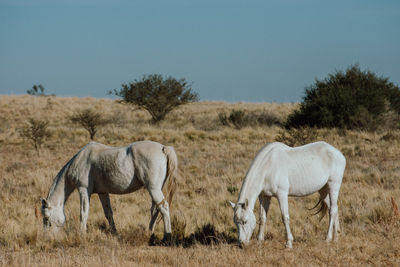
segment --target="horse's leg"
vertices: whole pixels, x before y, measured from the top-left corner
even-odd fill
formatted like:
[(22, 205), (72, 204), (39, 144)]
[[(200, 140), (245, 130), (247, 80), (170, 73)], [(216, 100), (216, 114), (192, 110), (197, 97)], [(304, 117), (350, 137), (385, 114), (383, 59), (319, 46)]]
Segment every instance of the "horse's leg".
[[(329, 190), (328, 185), (326, 185), (319, 191), (320, 197), (324, 202), (327, 206), (329, 211), (330, 209), (330, 203)], [(339, 220), (339, 216), (336, 216), (336, 218), (334, 222), (334, 229), (335, 233), (340, 233), (341, 231)]]
[[(330, 186), (329, 184), (329, 197), (330, 201), (329, 218), (329, 226), (326, 241), (329, 242), (332, 240), (332, 235), (336, 240), (337, 236), (337, 231), (339, 230), (340, 226), (339, 227), (338, 208), (337, 203), (339, 190), (335, 184), (331, 184)], [(340, 184), (339, 187), (340, 189)]]
[(153, 208), (152, 215), (152, 219), (150, 223), (150, 229), (151, 231), (154, 227), (154, 223), (157, 217), (159, 211), (162, 215), (164, 224), (164, 239), (170, 238), (171, 236), (171, 226), (169, 209), (169, 205), (167, 201), (166, 201), (162, 192), (160, 187), (160, 189), (150, 190), (149, 188), (149, 192), (151, 196), (153, 203), (152, 205), (156, 205), (157, 212), (156, 210), (155, 213)]
[(288, 196), (287, 192), (279, 192), (277, 196), (281, 211), (282, 215), (282, 219), (285, 227), (286, 229), (286, 237), (287, 241), (286, 246), (288, 248), (292, 248), (292, 244), (293, 238), (290, 228), (290, 221), (288, 209)]
[(86, 232), (87, 226), (87, 221), (89, 212), (90, 196), (90, 195), (87, 188), (83, 187), (79, 187), (80, 203), (80, 223), (81, 223), (80, 227), (82, 232)]
[(111, 206), (109, 195), (108, 193), (104, 193), (102, 194), (98, 194), (100, 200), (106, 217), (109, 223), (111, 230), (112, 233), (115, 234), (117, 233), (116, 227), (114, 222), (112, 209)]
[(334, 225), (334, 239), (337, 239), (338, 236), (341, 231), (339, 219), (339, 215), (337, 212), (337, 214)]
[(260, 223), (259, 232), (257, 238), (259, 241), (263, 241), (264, 240), (264, 236), (265, 228), (267, 217), (268, 212), (270, 203), (270, 197), (268, 197), (260, 195), (259, 198), (260, 206), (259, 215), (260, 219)]
[(155, 223), (159, 214), (159, 210), (157, 206), (154, 202), (152, 202), (151, 213), (151, 218), (149, 226), (149, 228), (152, 234), (154, 233), (154, 229)]

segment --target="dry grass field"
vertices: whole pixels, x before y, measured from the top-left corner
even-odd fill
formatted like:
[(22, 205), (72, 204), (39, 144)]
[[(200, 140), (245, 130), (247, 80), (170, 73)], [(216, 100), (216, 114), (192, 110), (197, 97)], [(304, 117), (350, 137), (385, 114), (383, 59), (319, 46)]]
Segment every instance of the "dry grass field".
[[(236, 245), (236, 228), (232, 219), (232, 211), (227, 201), (236, 201), (243, 178), (255, 154), (265, 143), (274, 141), (282, 129), (277, 126), (244, 127), (240, 130), (219, 124), (217, 113), (234, 109), (274, 113), (284, 120), (297, 104), (200, 102), (180, 107), (167, 116), (166, 120), (157, 125), (149, 124), (150, 117), (147, 113), (108, 99), (19, 96), (0, 96), (0, 266), (134, 266), (172, 265), (177, 266), (250, 266), (281, 265), (314, 266), (327, 265), (356, 266), (373, 265), (400, 266), (400, 217), (391, 200), (400, 205), (400, 130), (373, 133), (324, 129), (316, 130), (316, 139), (326, 141), (341, 150), (348, 160), (339, 199), (339, 210), (342, 232), (338, 241), (328, 245), (324, 240), (328, 225), (326, 216), (321, 222), (307, 210), (315, 204), (318, 198), (317, 194), (304, 198), (290, 198), (289, 203), (292, 231), (295, 239), (292, 250), (284, 249), (285, 234), (277, 201), (273, 199), (268, 217), (265, 241), (261, 243), (254, 241), (243, 250)], [(101, 113), (112, 122), (101, 128), (95, 137), (95, 141), (114, 146), (122, 146), (138, 140), (151, 140), (175, 147), (178, 156), (180, 176), (176, 179), (178, 187), (172, 205), (172, 222), (177, 246), (149, 246), (150, 233), (147, 228), (150, 217), (150, 197), (145, 189), (126, 195), (111, 195), (118, 236), (110, 235), (98, 196), (92, 195), (87, 235), (79, 233), (79, 196), (75, 191), (66, 204), (67, 223), (58, 234), (52, 236), (43, 232), (39, 209), (41, 197), (45, 197), (56, 174), (71, 157), (89, 141), (89, 135), (84, 129), (70, 122), (69, 117), (84, 108), (91, 108)], [(23, 139), (20, 133), (30, 118), (48, 120), (51, 136), (45, 141), (38, 154), (29, 140)], [(157, 237), (162, 238), (162, 222), (156, 228)]]

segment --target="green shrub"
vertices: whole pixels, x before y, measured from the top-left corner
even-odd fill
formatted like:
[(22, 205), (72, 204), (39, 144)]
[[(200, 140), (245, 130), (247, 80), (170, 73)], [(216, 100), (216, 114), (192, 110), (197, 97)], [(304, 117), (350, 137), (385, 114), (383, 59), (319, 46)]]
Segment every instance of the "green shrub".
[(227, 116), (225, 112), (220, 112), (218, 115), (218, 119), (223, 126), (228, 126), (230, 125), (228, 116)]
[[(345, 72), (337, 71), (333, 74), (329, 74), (324, 80), (316, 80), (314, 84), (305, 89), (305, 95), (299, 109), (290, 114), (286, 123), (287, 128), (307, 126), (312, 127), (319, 127), (355, 129), (375, 130), (381, 125), (385, 124), (384, 115), (392, 110), (399, 114), (400, 110), (400, 88), (389, 81), (388, 78), (380, 77), (370, 71), (361, 71), (358, 65), (352, 65)], [(398, 127), (396, 123), (391, 127)]]
[(249, 124), (245, 117), (245, 115), (244, 111), (240, 110), (233, 110), (230, 115), (228, 119), (234, 126), (235, 128), (240, 129), (248, 125)]
[(221, 124), (225, 126), (232, 126), (238, 129), (248, 126), (269, 126), (276, 125), (281, 126), (282, 124), (281, 120), (276, 114), (269, 112), (265, 111), (261, 113), (253, 112), (249, 112), (247, 113), (241, 110), (232, 110), (229, 116), (226, 115), (226, 113), (222, 112), (218, 114), (218, 119)]
[(264, 113), (258, 114), (252, 113), (256, 120), (258, 125), (272, 126), (273, 125), (282, 126), (282, 124), (283, 124), (281, 119), (279, 116), (272, 112), (265, 111)]
[(27, 94), (35, 96), (45, 96), (44, 90), (44, 86), (41, 84), (37, 85), (33, 85), (31, 89), (27, 90)]
[(124, 102), (136, 105), (140, 108), (147, 110), (152, 117), (153, 123), (156, 123), (164, 119), (166, 115), (178, 106), (188, 103), (198, 101), (198, 95), (192, 91), (189, 83), (184, 79), (177, 80), (172, 77), (163, 78), (163, 76), (158, 74), (152, 74), (150, 75), (145, 75), (140, 79), (127, 84), (122, 84), (122, 88), (119, 90), (114, 89), (113, 93), (122, 98)]

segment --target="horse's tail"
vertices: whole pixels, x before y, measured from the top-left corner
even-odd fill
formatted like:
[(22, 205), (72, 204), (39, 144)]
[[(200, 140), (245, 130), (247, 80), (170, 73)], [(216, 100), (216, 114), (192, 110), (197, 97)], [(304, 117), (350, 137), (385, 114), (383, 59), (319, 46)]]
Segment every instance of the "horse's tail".
[(170, 207), (172, 202), (173, 197), (176, 190), (176, 173), (178, 169), (178, 163), (177, 156), (173, 147), (169, 146), (164, 146), (162, 150), (165, 155), (166, 155), (167, 159), (167, 168), (166, 175), (163, 186), (163, 188), (165, 184), (167, 181), (167, 184), (164, 193), (166, 199)]
[(309, 209), (310, 210), (312, 210), (318, 207), (319, 206), (318, 210), (314, 213), (311, 215), (316, 215), (320, 213), (320, 217), (319, 220), (320, 222), (327, 213), (328, 209), (329, 209), (327, 204), (321, 199), (319, 199), (319, 200), (315, 206)]

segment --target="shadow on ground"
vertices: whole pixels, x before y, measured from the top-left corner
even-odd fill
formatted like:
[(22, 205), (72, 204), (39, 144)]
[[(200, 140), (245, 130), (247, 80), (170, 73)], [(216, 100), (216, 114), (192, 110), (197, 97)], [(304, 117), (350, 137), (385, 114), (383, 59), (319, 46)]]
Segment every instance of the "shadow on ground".
[(150, 246), (181, 246), (186, 248), (197, 244), (206, 245), (231, 244), (238, 242), (236, 239), (223, 232), (218, 232), (212, 224), (209, 223), (198, 229), (193, 233), (186, 237), (178, 237), (173, 235), (171, 236), (166, 236), (161, 240), (153, 234), (150, 238), (149, 243)]

